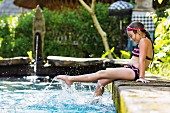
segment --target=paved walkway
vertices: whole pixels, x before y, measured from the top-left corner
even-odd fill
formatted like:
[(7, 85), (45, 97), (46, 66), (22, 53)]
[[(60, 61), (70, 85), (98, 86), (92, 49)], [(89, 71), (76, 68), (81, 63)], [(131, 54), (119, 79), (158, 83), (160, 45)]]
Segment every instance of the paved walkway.
[(161, 77), (157, 75), (153, 75), (148, 73), (146, 75), (146, 79), (150, 80), (150, 83), (142, 84), (144, 83), (137, 83), (133, 81), (122, 81), (124, 80), (115, 81), (113, 84), (113, 96), (115, 105), (118, 113), (170, 113), (169, 106), (170, 108), (170, 81), (168, 80), (166, 80)]

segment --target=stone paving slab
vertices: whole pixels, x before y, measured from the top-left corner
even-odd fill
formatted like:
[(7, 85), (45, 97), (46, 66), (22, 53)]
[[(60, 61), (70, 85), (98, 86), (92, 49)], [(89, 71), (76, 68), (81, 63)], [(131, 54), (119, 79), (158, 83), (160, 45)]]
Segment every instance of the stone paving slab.
[(145, 87), (147, 86), (121, 86), (119, 87), (120, 101), (120, 109), (121, 113), (170, 113), (169, 106), (170, 108), (170, 87), (162, 87), (156, 86), (158, 87), (151, 86)]
[(170, 107), (170, 80), (166, 79), (161, 76), (152, 74), (150, 73), (146, 73), (146, 79), (147, 79), (151, 82), (147, 83), (136, 82), (134, 81), (120, 80), (114, 81), (111, 89), (112, 89), (113, 98), (117, 113), (170, 113), (170, 110), (168, 110), (168, 107)]

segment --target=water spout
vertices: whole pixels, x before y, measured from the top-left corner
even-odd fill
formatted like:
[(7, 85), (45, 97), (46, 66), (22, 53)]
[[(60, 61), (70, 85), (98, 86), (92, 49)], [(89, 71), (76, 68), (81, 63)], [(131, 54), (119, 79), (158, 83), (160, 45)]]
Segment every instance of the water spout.
[(33, 21), (33, 29), (32, 27), (33, 35), (33, 45), (34, 57), (34, 61), (32, 66), (33, 70), (30, 76), (29, 75), (26, 79), (34, 83), (37, 82), (43, 81), (44, 82), (48, 82), (50, 78), (49, 76), (43, 74), (44, 69), (45, 69), (43, 53), (44, 44), (45, 28), (45, 20), (43, 15), (42, 10), (39, 6), (40, 5), (38, 5), (35, 10), (35, 13)]

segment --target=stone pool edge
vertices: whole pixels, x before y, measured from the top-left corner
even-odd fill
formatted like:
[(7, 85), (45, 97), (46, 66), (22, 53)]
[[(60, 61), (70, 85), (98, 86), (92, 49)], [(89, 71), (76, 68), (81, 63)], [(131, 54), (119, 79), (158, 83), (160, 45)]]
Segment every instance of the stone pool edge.
[[(117, 113), (135, 113), (137, 110), (138, 112), (139, 113), (143, 113), (143, 111), (138, 111), (140, 110), (146, 110), (145, 113), (149, 113), (155, 111), (159, 113), (166, 113), (166, 110), (163, 109), (164, 107), (158, 109), (158, 107), (159, 105), (155, 103), (156, 100), (154, 99), (160, 99), (159, 96), (159, 93), (154, 97), (151, 96), (147, 97), (148, 95), (147, 96), (148, 91), (153, 92), (152, 89), (156, 88), (157, 91), (157, 88), (159, 92), (164, 92), (160, 90), (165, 88), (165, 92), (167, 89), (170, 93), (170, 81), (165, 79), (158, 75), (154, 75), (149, 73), (146, 74), (146, 79), (150, 80), (150, 83), (138, 83), (134, 81), (117, 80), (112, 83), (112, 87), (109, 87), (109, 88), (112, 92), (113, 96), (113, 100), (117, 111)], [(170, 99), (168, 97), (167, 101), (168, 99), (167, 103), (165, 100), (162, 104), (162, 106), (165, 106), (169, 104), (170, 103)], [(142, 100), (140, 95), (139, 92), (142, 91), (142, 98), (145, 99), (147, 98), (147, 100)], [(150, 107), (146, 106), (147, 103), (150, 103), (151, 105)], [(161, 98), (163, 96), (161, 95), (160, 95)], [(167, 94), (164, 96), (165, 97)], [(154, 103), (152, 103), (153, 101)], [(153, 107), (152, 105), (153, 104)]]

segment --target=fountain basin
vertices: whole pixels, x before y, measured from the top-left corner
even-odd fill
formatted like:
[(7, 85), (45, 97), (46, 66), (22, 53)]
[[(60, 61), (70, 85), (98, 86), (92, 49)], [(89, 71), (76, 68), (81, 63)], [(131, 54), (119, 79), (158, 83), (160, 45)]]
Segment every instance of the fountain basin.
[[(48, 76), (46, 75), (53, 77), (59, 74), (66, 74), (73, 75), (89, 73), (95, 72), (102, 69), (105, 69), (104, 65), (104, 60), (107, 60), (104, 58), (77, 58), (71, 57), (53, 56), (48, 56), (47, 59), (48, 64), (37, 65), (37, 68), (36, 75), (43, 76)], [(0, 77), (5, 76), (28, 76), (34, 73), (34, 64), (31, 64), (31, 60), (27, 57), (17, 57), (13, 58), (5, 58), (1, 60), (0, 61)]]
[[(47, 59), (48, 64), (37, 65), (37, 68), (36, 75), (41, 76), (48, 76), (53, 77), (60, 74), (64, 74), (73, 76), (76, 75), (91, 73), (95, 72), (99, 70), (105, 69), (109, 67), (119, 67), (128, 63), (129, 61), (129, 59), (114, 59), (110, 60), (106, 58), (78, 58), (72, 57), (54, 56), (48, 56)], [(5, 58), (1, 60), (0, 61), (0, 77), (9, 76), (28, 76), (32, 75), (33, 72), (34, 74), (34, 65), (28, 57), (16, 57), (12, 58)]]

